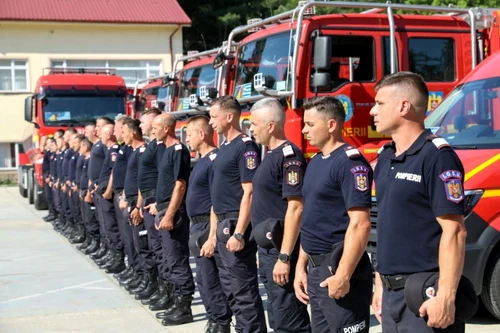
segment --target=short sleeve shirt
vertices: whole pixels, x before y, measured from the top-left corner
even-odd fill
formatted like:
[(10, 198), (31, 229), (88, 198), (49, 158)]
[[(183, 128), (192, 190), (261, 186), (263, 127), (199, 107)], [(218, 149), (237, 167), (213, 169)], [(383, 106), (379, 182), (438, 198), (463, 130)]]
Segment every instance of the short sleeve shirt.
[(50, 151), (51, 150), (45, 150), (44, 153), (42, 168), (42, 173), (45, 178), (50, 172), (50, 162), (52, 154)]
[(163, 203), (171, 200), (174, 187), (177, 180), (183, 180), (188, 182), (190, 171), (190, 155), (189, 151), (185, 145), (179, 143), (166, 148), (165, 149), (161, 161), (158, 168), (158, 179), (156, 191), (156, 195), (157, 203)]
[(78, 185), (80, 184), (81, 177), (83, 169), (84, 162), (85, 160), (85, 156), (80, 154), (79, 153), (76, 164), (75, 171), (74, 183)]
[(255, 142), (249, 137), (242, 134), (231, 141), (223, 143), (219, 149), (217, 156), (213, 164), (213, 183), (218, 185), (211, 188), (211, 194), (214, 211), (217, 214), (239, 211), (243, 193), (242, 182), (251, 182), (260, 162), (260, 154), (259, 149)]
[(133, 149), (132, 147), (124, 144), (123, 143), (118, 151), (116, 160), (113, 167), (113, 190), (120, 190), (124, 188), (125, 184), (125, 180), (127, 169), (127, 161), (130, 154)]
[(442, 232), (436, 218), (448, 214), (464, 215), (464, 201), (463, 184), (464, 170), (459, 158), (443, 138), (432, 136), (432, 132), (425, 130), (406, 152), (395, 157), (395, 144), (387, 144), (380, 153), (374, 173), (378, 214), (377, 223), (377, 270), (382, 274), (409, 274), (418, 272), (438, 270), (438, 260), (439, 244)]
[(103, 145), (101, 141), (98, 141), (92, 146), (89, 164), (88, 167), (88, 175), (90, 179), (93, 183), (98, 183), (103, 163), (106, 155), (107, 147)]
[(102, 167), (99, 177), (99, 186), (102, 188), (106, 187), (110, 178), (113, 167), (118, 155), (119, 145), (115, 144), (110, 147), (107, 148), (106, 154)]
[(90, 160), (90, 156), (89, 158), (85, 157), (83, 163), (82, 172), (80, 180), (80, 186), (79, 186), (81, 190), (87, 190), (88, 188), (89, 175), (88, 170), (89, 169), (88, 167)]
[(138, 195), (138, 178), (139, 166), (140, 160), (142, 156), (146, 149), (146, 145), (144, 144), (139, 147), (132, 150), (128, 156), (127, 165), (127, 170), (125, 178), (125, 194), (127, 198), (133, 197)]
[(213, 176), (212, 165), (216, 158), (218, 149), (214, 149), (203, 157), (197, 161), (191, 172), (189, 180), (189, 185), (186, 198), (187, 212), (189, 216), (193, 216), (210, 214), (212, 204), (210, 190)]
[(348, 210), (354, 208), (371, 208), (371, 186), (373, 175), (370, 165), (358, 150), (348, 145), (344, 144), (325, 156), (320, 153), (314, 156), (309, 163), (304, 180), (303, 191), (304, 204), (301, 231), (301, 244), (304, 251), (309, 254), (319, 254), (331, 252), (333, 245), (343, 240), (349, 224)]
[(61, 181), (64, 181), (63, 166), (64, 156), (64, 151), (59, 151), (59, 152), (57, 155), (56, 170), (58, 179)]
[(161, 142), (159, 142), (155, 139), (148, 144), (146, 149), (142, 155), (139, 165), (138, 182), (139, 189), (143, 193), (151, 190), (156, 189), (158, 178), (158, 162), (161, 158), (165, 150), (165, 145)]
[(269, 218), (284, 219), (288, 205), (288, 198), (293, 197), (302, 197), (302, 188), (306, 167), (306, 161), (304, 156), (297, 146), (290, 142), (286, 142), (272, 151), (268, 151), (256, 172), (252, 181), (253, 187), (251, 217), (252, 225), (256, 225)]

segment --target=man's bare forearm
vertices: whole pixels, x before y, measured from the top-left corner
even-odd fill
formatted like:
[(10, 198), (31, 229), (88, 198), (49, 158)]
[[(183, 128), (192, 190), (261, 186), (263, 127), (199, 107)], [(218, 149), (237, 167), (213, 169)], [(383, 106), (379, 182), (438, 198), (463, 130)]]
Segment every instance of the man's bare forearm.
[(186, 182), (182, 180), (177, 180), (175, 184), (175, 186), (173, 190), (171, 199), (165, 215), (167, 216), (171, 216), (173, 217), (179, 208), (181, 204), (184, 197), (184, 195), (186, 191)]
[(303, 206), (302, 199), (297, 198), (295, 199), (289, 199), (286, 213), (284, 221), (284, 234), (282, 243), (280, 251), (289, 255), (291, 254), (295, 246), (299, 233), (300, 229)]

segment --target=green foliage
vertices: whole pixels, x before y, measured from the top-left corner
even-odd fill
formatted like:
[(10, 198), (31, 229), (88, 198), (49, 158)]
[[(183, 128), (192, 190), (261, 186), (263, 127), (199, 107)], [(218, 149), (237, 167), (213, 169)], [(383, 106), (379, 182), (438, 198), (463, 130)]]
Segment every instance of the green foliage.
[[(248, 0), (244, 1), (228, 0), (178, 0), (180, 4), (192, 21), (192, 27), (184, 29), (184, 50), (198, 50), (202, 51), (220, 46), (224, 40), (226, 40), (231, 30), (238, 26), (246, 24), (247, 20), (253, 18), (264, 18), (297, 8), (299, 0)], [(406, 4), (439, 6), (446, 7), (451, 4), (457, 7), (465, 8), (478, 7), (487, 7), (491, 8), (500, 7), (496, 0), (392, 0), (392, 4)], [(365, 10), (363, 9), (331, 8), (317, 8), (316, 13), (319, 14), (345, 12), (357, 12)], [(385, 3), (385, 1), (364, 0), (365, 2), (380, 3)]]

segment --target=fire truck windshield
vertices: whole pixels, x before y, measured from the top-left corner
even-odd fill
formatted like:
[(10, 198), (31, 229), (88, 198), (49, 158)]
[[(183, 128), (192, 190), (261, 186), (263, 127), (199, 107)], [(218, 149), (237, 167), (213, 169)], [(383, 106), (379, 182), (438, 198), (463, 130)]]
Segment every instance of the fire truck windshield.
[(43, 119), (45, 126), (63, 126), (71, 124), (76, 126), (88, 124), (93, 120), (102, 116), (106, 116), (113, 119), (119, 114), (125, 114), (125, 101), (123, 96), (91, 96), (81, 95), (75, 96), (61, 95), (57, 96), (48, 96), (42, 99), (42, 105)]
[(211, 63), (206, 65), (201, 66), (187, 69), (188, 70), (183, 71), (180, 83), (179, 94), (179, 99), (188, 98), (192, 94), (199, 96), (199, 87), (205, 86), (208, 88), (217, 88), (217, 82), (216, 71)]
[(255, 90), (253, 85), (254, 75), (258, 73), (263, 73), (266, 77), (266, 82), (270, 82), (268, 88), (283, 91), (291, 89), (291, 84), (288, 80), (289, 67), (291, 64), (291, 60), (293, 48), (290, 44), (290, 33), (286, 32), (267, 37), (241, 45), (238, 49), (236, 74), (234, 95), (238, 98), (244, 98), (259, 95), (259, 92)]
[[(437, 107), (435, 111), (428, 116), (425, 122), (426, 127), (431, 129), (435, 133), (443, 137), (455, 148), (500, 148), (500, 76), (488, 79), (469, 82), (459, 86), (449, 94), (449, 96)], [(432, 104), (432, 99), (428, 102)]]

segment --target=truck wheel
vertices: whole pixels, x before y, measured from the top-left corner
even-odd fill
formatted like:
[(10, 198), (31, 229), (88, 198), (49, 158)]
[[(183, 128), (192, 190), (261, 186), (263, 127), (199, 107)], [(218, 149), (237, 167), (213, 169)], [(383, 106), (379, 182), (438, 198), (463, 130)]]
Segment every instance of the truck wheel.
[(21, 196), (25, 198), (27, 197), (27, 190), (22, 187), (24, 186), (20, 185), (19, 186), (19, 191)]
[(480, 297), (484, 305), (490, 314), (494, 316), (495, 318), (500, 320), (500, 251), (497, 251), (491, 259), (487, 268), (486, 269), (484, 281), (483, 290)]
[(33, 178), (33, 172), (30, 170), (29, 169), (27, 180), (28, 178), (27, 184), (28, 200), (29, 204), (33, 204), (34, 202), (34, 197)]
[(43, 191), (40, 187), (39, 183), (35, 179), (34, 184), (35, 184), (34, 189), (34, 206), (36, 210), (46, 210), (48, 207)]

